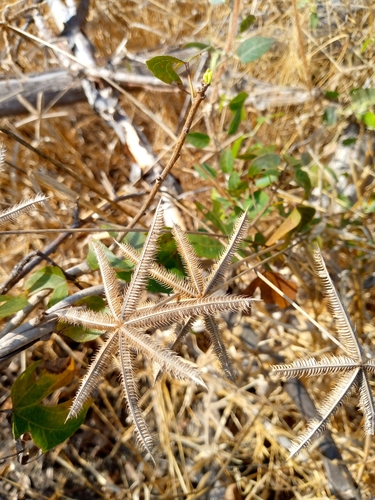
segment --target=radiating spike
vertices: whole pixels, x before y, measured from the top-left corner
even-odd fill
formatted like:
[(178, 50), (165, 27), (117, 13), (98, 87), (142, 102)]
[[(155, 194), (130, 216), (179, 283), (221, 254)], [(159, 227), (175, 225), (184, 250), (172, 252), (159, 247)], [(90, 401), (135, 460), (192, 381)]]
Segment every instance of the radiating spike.
[[(191, 283), (187, 280), (178, 278), (175, 274), (167, 270), (156, 263), (153, 263), (149, 272), (151, 277), (158, 281), (162, 285), (166, 286), (168, 288), (172, 288), (175, 292), (187, 297), (194, 297), (197, 295)], [(123, 243), (115, 242), (118, 246), (125, 257), (130, 260), (133, 264), (138, 265), (140, 257), (140, 254), (135, 249), (125, 242)]]
[(108, 338), (98, 351), (95, 357), (82, 381), (71, 406), (67, 419), (77, 416), (86, 401), (91, 397), (92, 393), (97, 387), (99, 379), (102, 378), (111, 361), (112, 358), (118, 348), (118, 336), (113, 335)]
[(221, 338), (220, 330), (214, 317), (205, 314), (203, 318), (206, 330), (208, 332), (212, 346), (216, 356), (220, 363), (222, 369), (227, 378), (233, 382), (235, 382), (235, 379), (233, 365), (227, 351), (226, 347)]
[(189, 380), (195, 384), (206, 388), (206, 386), (201, 378), (199, 373), (195, 365), (180, 357), (174, 352), (168, 349), (164, 348), (158, 343), (145, 334), (130, 328), (122, 328), (122, 333), (126, 338), (128, 345), (138, 352), (142, 352), (147, 358), (149, 361), (158, 363), (164, 371), (169, 373), (179, 380)]
[(320, 278), (324, 288), (324, 293), (329, 302), (330, 311), (335, 321), (335, 325), (339, 336), (339, 340), (345, 348), (347, 354), (351, 357), (359, 361), (362, 360), (363, 352), (358, 340), (358, 338), (347, 311), (339, 297), (327, 270), (322, 256), (320, 250), (316, 248), (314, 251), (314, 256), (316, 267), (316, 272), (319, 277)]
[(92, 240), (92, 246), (98, 261), (99, 266), (103, 282), (106, 297), (108, 305), (114, 317), (115, 318), (119, 318), (121, 313), (122, 296), (115, 271), (109, 264), (104, 251), (102, 244), (96, 241)]
[(345, 398), (350, 395), (360, 371), (360, 368), (356, 368), (351, 371), (344, 374), (337, 378), (335, 387), (329, 393), (318, 410), (318, 416), (315, 418), (310, 420), (305, 431), (299, 435), (296, 441), (292, 445), (289, 450), (290, 454), (288, 458), (290, 458), (299, 452), (304, 447), (308, 446), (312, 439), (319, 436), (325, 429), (330, 418), (342, 404)]
[(257, 300), (246, 297), (229, 295), (223, 295), (221, 296), (210, 296), (199, 299), (189, 299), (168, 303), (159, 308), (155, 306), (140, 309), (124, 321), (124, 324), (134, 328), (140, 328), (161, 327), (176, 322), (180, 322), (190, 317), (194, 317), (203, 314), (214, 315), (220, 312), (231, 311), (237, 312), (240, 311), (246, 313), (250, 311), (252, 303)]
[(359, 406), (364, 416), (364, 431), (366, 435), (374, 435), (375, 431), (375, 405), (372, 393), (370, 384), (365, 370), (362, 370), (359, 376)]
[(308, 358), (296, 360), (290, 364), (274, 365), (272, 368), (272, 372), (282, 377), (289, 378), (308, 376), (306, 377), (317, 376), (323, 374), (334, 373), (351, 370), (359, 366), (355, 361), (348, 357), (344, 356), (333, 356), (329, 357), (322, 357), (319, 361), (314, 358)]
[(131, 281), (129, 285), (127, 293), (124, 300), (121, 312), (121, 317), (124, 318), (128, 316), (136, 310), (137, 305), (140, 301), (141, 295), (145, 289), (153, 261), (154, 256), (157, 249), (157, 240), (164, 223), (162, 206), (160, 202), (156, 210), (153, 222), (145, 242), (136, 268), (133, 273)]
[(44, 203), (48, 198), (42, 192), (32, 198), (23, 201), (0, 213), (0, 226), (4, 225), (4, 224), (12, 222), (22, 215), (30, 211), (33, 207), (35, 205), (39, 203)]
[(173, 235), (176, 241), (177, 247), (180, 254), (183, 260), (184, 265), (190, 279), (195, 289), (195, 292), (198, 296), (203, 294), (204, 286), (204, 282), (203, 278), (202, 269), (194, 249), (184, 233), (179, 226), (175, 224), (173, 228)]
[(80, 325), (88, 329), (94, 329), (105, 332), (117, 327), (117, 321), (112, 315), (93, 311), (84, 307), (78, 308), (71, 307), (60, 311), (56, 311), (54, 314), (59, 317), (63, 321), (75, 325)]
[(205, 295), (209, 293), (214, 288), (223, 280), (228, 267), (241, 242), (244, 238), (247, 232), (248, 228), (247, 211), (245, 211), (238, 219), (234, 227), (233, 233), (227, 246), (218, 261), (214, 265), (212, 270), (205, 282)]
[(134, 424), (136, 438), (138, 445), (152, 456), (153, 441), (139, 405), (139, 396), (137, 387), (135, 382), (133, 368), (135, 356), (128, 347), (124, 335), (120, 333), (119, 338), (119, 365), (123, 388), (123, 394), (129, 414), (131, 417)]

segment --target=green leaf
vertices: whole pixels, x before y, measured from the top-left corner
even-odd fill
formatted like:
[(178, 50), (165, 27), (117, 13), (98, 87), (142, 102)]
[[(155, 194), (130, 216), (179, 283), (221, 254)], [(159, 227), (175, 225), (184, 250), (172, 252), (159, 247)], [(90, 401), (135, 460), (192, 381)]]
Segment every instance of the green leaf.
[(350, 146), (350, 145), (355, 143), (357, 142), (357, 138), (355, 137), (351, 137), (353, 138), (348, 138), (343, 140), (342, 143), (342, 145), (346, 146)]
[(339, 96), (339, 92), (335, 91), (326, 91), (325, 93), (325, 97), (330, 100), (337, 101), (337, 100)]
[(323, 116), (323, 123), (324, 123), (329, 126), (335, 125), (337, 122), (337, 117), (336, 108), (333, 106), (328, 106), (325, 110)]
[(187, 134), (186, 138), (186, 142), (193, 145), (195, 147), (199, 149), (202, 149), (209, 145), (210, 141), (210, 137), (207, 135), (202, 133), (196, 132), (191, 132)]
[(243, 141), (244, 141), (245, 137), (244, 135), (242, 136), (240, 136), (232, 145), (231, 150), (233, 158), (237, 158), (238, 153)]
[(199, 42), (189, 42), (189, 43), (184, 44), (182, 48), (197, 48), (201, 50), (202, 50), (206, 49), (210, 47), (210, 45), (205, 43)]
[(231, 149), (227, 149), (222, 152), (220, 159), (220, 164), (221, 170), (225, 173), (231, 173), (233, 170), (234, 160)]
[(305, 193), (305, 197), (307, 197), (310, 195), (312, 187), (310, 178), (307, 172), (306, 172), (300, 168), (295, 169), (295, 180), (298, 185), (304, 189)]
[(220, 255), (223, 249), (223, 246), (216, 238), (207, 236), (203, 234), (201, 235), (188, 235), (188, 237), (193, 246), (198, 257), (202, 258), (213, 259), (217, 259)]
[(277, 168), (279, 165), (281, 160), (279, 155), (273, 153), (269, 153), (262, 156), (259, 156), (253, 160), (250, 167), (249, 166), (248, 174), (251, 178), (261, 173), (273, 173), (278, 172)]
[(255, 36), (241, 43), (236, 52), (239, 58), (242, 63), (249, 63), (254, 61), (258, 59), (270, 49), (275, 42), (275, 39), (266, 37), (259, 36)]
[(263, 146), (259, 144), (255, 144), (257, 145), (252, 146), (245, 151), (246, 152), (238, 156), (239, 159), (248, 160), (252, 160), (257, 157), (260, 156), (264, 156), (264, 155), (273, 153), (276, 149), (276, 145), (271, 145), (263, 147)]
[(28, 279), (25, 285), (25, 289), (32, 293), (40, 291), (44, 289), (52, 289), (53, 291), (50, 297), (48, 305), (50, 307), (65, 298), (68, 294), (68, 288), (66, 279), (60, 268), (53, 266), (46, 266), (35, 273)]
[(175, 71), (175, 69), (186, 63), (182, 60), (172, 56), (164, 55), (154, 57), (146, 61), (146, 64), (149, 70), (153, 73), (155, 77), (164, 82), (168, 84), (176, 83), (179, 85), (183, 84), (181, 79)]
[(42, 400), (51, 394), (56, 390), (69, 384), (74, 379), (74, 363), (72, 358), (61, 358), (51, 361), (42, 362), (38, 361), (27, 368), (17, 379), (11, 388), (11, 397), (13, 405), (13, 430), (14, 438), (18, 439), (21, 435), (27, 432), (31, 433), (34, 443), (45, 452), (53, 448), (71, 436), (82, 424), (91, 401), (87, 402), (78, 417), (66, 421), (72, 401), (68, 401), (54, 406), (45, 406), (41, 404)]
[(268, 186), (270, 185), (278, 179), (281, 172), (275, 171), (270, 171), (264, 175), (256, 179), (255, 184), (255, 186), (259, 189), (263, 189)]
[(241, 122), (243, 120), (247, 117), (243, 106), (245, 101), (248, 96), (247, 92), (241, 92), (229, 102), (229, 107), (231, 111), (232, 111), (234, 115), (232, 120), (228, 129), (228, 135), (232, 135), (236, 133)]
[(239, 108), (241, 109), (236, 110), (233, 117), (228, 129), (228, 135), (233, 135), (236, 133), (241, 122), (245, 117), (244, 115), (243, 108)]
[(234, 171), (230, 174), (228, 181), (228, 188), (229, 190), (233, 190), (237, 189), (241, 182), (241, 178), (238, 172)]
[(316, 29), (316, 28), (318, 24), (318, 20), (319, 22), (318, 16), (316, 12), (312, 12), (310, 16), (310, 25), (312, 29)]
[(5, 295), (0, 295), (0, 302), (5, 302), (0, 307), (0, 319), (14, 314), (22, 309), (27, 306), (28, 302), (27, 296), (24, 294), (20, 294), (16, 297)]
[(257, 18), (253, 15), (249, 15), (244, 19), (243, 19), (240, 25), (240, 33), (242, 33), (251, 27), (254, 23), (256, 19)]
[(261, 212), (265, 209), (269, 202), (269, 197), (266, 192), (262, 190), (258, 190), (249, 197), (244, 204), (244, 209), (248, 209), (248, 216), (251, 221), (254, 218)]
[(199, 202), (195, 202), (198, 209), (205, 217), (208, 220), (221, 232), (224, 234), (227, 234), (227, 228), (221, 218), (221, 214), (219, 212), (220, 207), (220, 203), (216, 201), (212, 203), (214, 204), (214, 209), (212, 212)]
[(217, 176), (217, 172), (209, 165), (205, 163), (204, 163), (200, 165), (194, 165), (194, 168), (202, 178), (207, 180), (216, 178)]
[(365, 125), (371, 129), (375, 129), (375, 114), (369, 111), (362, 116), (362, 120), (365, 124)]
[(248, 97), (248, 93), (244, 92), (241, 92), (229, 102), (229, 109), (233, 112), (234, 112), (242, 108), (247, 97)]

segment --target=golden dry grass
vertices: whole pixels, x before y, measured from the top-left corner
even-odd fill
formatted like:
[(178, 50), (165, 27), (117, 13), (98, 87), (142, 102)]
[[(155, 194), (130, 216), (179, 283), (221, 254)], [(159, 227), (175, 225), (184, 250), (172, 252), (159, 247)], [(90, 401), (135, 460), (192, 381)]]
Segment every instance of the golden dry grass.
[[(357, 201), (351, 209), (337, 212), (340, 203), (334, 181), (323, 167), (333, 160), (343, 131), (354, 119), (349, 91), (359, 87), (374, 87), (374, 30), (375, 8), (372, 1), (299, 1), (297, 20), (292, 0), (242, 1), (240, 19), (254, 13), (257, 23), (240, 37), (228, 41), (231, 24), (230, 2), (217, 6), (191, 0), (162, 2), (92, 0), (85, 32), (95, 47), (99, 65), (104, 66), (125, 36), (129, 53), (144, 57), (177, 49), (191, 41), (208, 42), (223, 54), (206, 103), (200, 109), (193, 129), (211, 135), (211, 144), (202, 152), (187, 145), (172, 172), (187, 195), (178, 202), (188, 229), (212, 228), (197, 209), (195, 200), (211, 207), (211, 187), (228, 197), (224, 175), (219, 174), (215, 185), (198, 177), (192, 165), (205, 161), (218, 168), (220, 152), (237, 138), (226, 133), (231, 116), (227, 106), (219, 110), (219, 98), (225, 94), (228, 99), (245, 90), (251, 98), (241, 132), (248, 134), (243, 148), (256, 144), (275, 145), (279, 154), (310, 155), (317, 170), (316, 207), (322, 220), (294, 246), (280, 243), (274, 250), (250, 261), (251, 267), (270, 257), (269, 266), (298, 285), (297, 303), (329, 330), (333, 324), (311, 268), (308, 246), (317, 236), (330, 269), (365, 346), (373, 351), (375, 290), (368, 278), (375, 272), (374, 216), (370, 209), (374, 186), (374, 136), (360, 123), (357, 134), (364, 149), (344, 175), (356, 189)], [(290, 462), (286, 462), (288, 442), (306, 423), (279, 381), (270, 379), (270, 366), (275, 363), (274, 353), (289, 359), (334, 350), (334, 346), (295, 310), (260, 304), (249, 318), (231, 317), (225, 335), (238, 375), (236, 387), (218, 374), (213, 355), (199, 337), (192, 337), (182, 351), (199, 365), (209, 392), (166, 379), (149, 389), (153, 370), (140, 359), (138, 375), (147, 422), (157, 438), (156, 468), (141, 455), (134, 444), (115, 371), (109, 371), (82, 428), (66, 442), (40, 458), (22, 466), (13, 458), (0, 462), (0, 498), (18, 499), (100, 499), (286, 499), (339, 498), (330, 487), (324, 460), (315, 444)], [(147, 191), (150, 187), (143, 181), (131, 188), (129, 180), (132, 158), (113, 132), (85, 101), (71, 106), (1, 118), (1, 124), (47, 155), (74, 170), (80, 181), (2, 133), (0, 139), (6, 146), (8, 163), (1, 174), (1, 201), (4, 208), (41, 190), (51, 197), (45, 207), (17, 223), (17, 229), (63, 229), (71, 226), (77, 198), (80, 218), (96, 214), (111, 196)], [(153, 121), (123, 95), (119, 98), (126, 112), (143, 131), (164, 166), (170, 155), (186, 94), (154, 92), (150, 88), (131, 91), (134, 98), (158, 117)], [(328, 425), (345, 463), (364, 498), (372, 496), (375, 482), (374, 444), (363, 439), (362, 420), (353, 397)], [(57, 334), (15, 357), (1, 373), (0, 408), (10, 409), (9, 389), (16, 378), (31, 361), (74, 355), (81, 366), (80, 375), (99, 341), (79, 345)], [(3, 78), (19, 77), (30, 72), (43, 72), (59, 65), (52, 51), (2, 27), (1, 42)], [(303, 200), (304, 191), (294, 183), (289, 171), (271, 197), (271, 211), (258, 220), (249, 234), (269, 237), (283, 220), (283, 215)], [(0, 281), (4, 281), (18, 262), (31, 251), (42, 250), (58, 235), (57, 234), (1, 235)], [(50, 256), (65, 271), (84, 260), (87, 253), (88, 234), (76, 232)], [(254, 64), (241, 65), (234, 55), (240, 41), (251, 35), (275, 37), (275, 46)], [(104, 208), (86, 227), (98, 228), (104, 221), (125, 225), (129, 222), (128, 209), (138, 210), (144, 197), (134, 197), (114, 209)], [(37, 36), (35, 25), (25, 26), (32, 1), (14, 1), (6, 10), (1, 6), (4, 20)], [(1, 413), (2, 456), (16, 452), (8, 418)], [(320, 401), (328, 386), (327, 377), (302, 381), (313, 400)], [(243, 290), (255, 276), (251, 270), (231, 284), (235, 292)], [(338, 119), (331, 127), (321, 121), (328, 105), (336, 106)], [(83, 284), (98, 284), (98, 275), (92, 272), (79, 278)], [(57, 35), (47, 4), (38, 8)], [(325, 91), (338, 91), (338, 101), (332, 104), (325, 97)], [(311, 29), (310, 18), (315, 9), (319, 20), (316, 29)], [(151, 210), (141, 221), (146, 228), (152, 216)], [(23, 289), (22, 280), (10, 293), (15, 295)], [(73, 397), (77, 384), (66, 391), (65, 397)], [(366, 40), (372, 40), (366, 50), (360, 50)], [(255, 333), (260, 343), (250, 345)], [(34, 315), (44, 309), (43, 300)], [(167, 134), (161, 122), (173, 133)], [(71, 293), (78, 289), (70, 284)]]

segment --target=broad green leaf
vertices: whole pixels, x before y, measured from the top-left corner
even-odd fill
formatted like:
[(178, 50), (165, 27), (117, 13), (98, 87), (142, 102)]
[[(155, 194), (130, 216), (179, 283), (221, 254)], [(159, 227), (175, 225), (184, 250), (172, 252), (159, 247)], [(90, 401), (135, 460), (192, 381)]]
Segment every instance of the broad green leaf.
[(242, 63), (249, 63), (254, 61), (258, 59), (270, 49), (275, 42), (275, 39), (266, 37), (259, 36), (255, 36), (241, 43), (236, 52), (239, 58)]
[(201, 258), (213, 259), (217, 259), (220, 255), (224, 247), (216, 238), (207, 236), (203, 234), (201, 235), (187, 235), (194, 248), (197, 255)]
[(245, 101), (248, 96), (248, 93), (244, 92), (241, 92), (229, 102), (229, 109), (234, 112), (235, 111), (242, 108)]
[(278, 180), (280, 173), (279, 171), (270, 171), (266, 174), (257, 178), (255, 181), (255, 186), (259, 189), (263, 189), (268, 186), (272, 184), (274, 182)]
[(257, 18), (253, 15), (249, 15), (244, 19), (243, 19), (240, 25), (240, 33), (242, 33), (252, 26), (254, 23), (256, 19)]
[(53, 266), (46, 266), (35, 273), (28, 279), (25, 285), (25, 289), (32, 293), (45, 289), (52, 289), (53, 291), (50, 297), (48, 305), (50, 307), (65, 298), (68, 294), (68, 288), (66, 279), (60, 268)]
[(230, 190), (234, 190), (238, 188), (241, 182), (241, 177), (238, 172), (234, 171), (230, 174), (228, 181), (228, 189)]
[(310, 178), (307, 172), (306, 172), (300, 168), (295, 169), (295, 180), (298, 185), (304, 189), (305, 193), (305, 197), (307, 197), (310, 195), (312, 187)]
[(0, 295), (0, 302), (4, 303), (0, 306), (0, 319), (14, 314), (22, 309), (27, 306), (28, 302), (27, 296), (24, 294), (20, 294), (16, 297), (4, 295)]
[(207, 135), (202, 133), (196, 132), (190, 132), (186, 137), (186, 142), (193, 145), (195, 147), (199, 149), (202, 149), (209, 145), (210, 141), (210, 137)]
[(323, 123), (324, 123), (329, 126), (335, 125), (337, 122), (337, 117), (336, 108), (333, 106), (327, 106), (327, 107), (324, 112), (323, 117)]
[(230, 173), (233, 171), (234, 159), (232, 153), (230, 149), (225, 149), (222, 153), (220, 157), (220, 164), (221, 170), (225, 173)]
[(273, 153), (276, 149), (276, 145), (265, 146), (264, 148), (261, 144), (257, 144), (249, 148), (242, 154), (238, 156), (239, 159), (248, 160), (252, 160), (257, 157), (260, 156), (264, 156), (264, 155)]
[(234, 114), (233, 118), (228, 129), (228, 135), (232, 135), (236, 133), (240, 124), (242, 120), (246, 119), (246, 114), (244, 108), (244, 103), (248, 95), (246, 92), (241, 92), (229, 102), (229, 108)]
[[(205, 217), (208, 220), (221, 232), (224, 234), (227, 234), (227, 230), (226, 226), (221, 217), (221, 215), (218, 210), (214, 208), (215, 209), (211, 211), (199, 202), (195, 202), (197, 207)], [(221, 205), (217, 202), (215, 203), (219, 206)]]
[(272, 153), (271, 153), (256, 157), (252, 162), (248, 170), (248, 174), (251, 178), (261, 173), (273, 173), (278, 172), (277, 168), (279, 165), (281, 160), (279, 155)]
[(266, 246), (271, 246), (281, 239), (287, 234), (294, 229), (300, 224), (302, 218), (300, 212), (295, 208), (270, 237), (266, 242)]
[(261, 212), (265, 209), (269, 202), (269, 197), (267, 193), (263, 190), (258, 190), (249, 197), (244, 204), (244, 209), (248, 209), (248, 216), (251, 221), (254, 218)]
[(243, 107), (234, 112), (234, 115), (228, 129), (228, 135), (234, 135), (237, 131), (242, 120), (243, 121), (246, 117)]
[(314, 216), (316, 212), (316, 211), (313, 207), (305, 206), (299, 206), (297, 209), (299, 212), (301, 216), (301, 220), (299, 226), (298, 228), (297, 226), (297, 230), (302, 230), (310, 223)]
[(209, 165), (205, 163), (198, 165), (194, 165), (194, 168), (203, 179), (213, 179), (217, 177), (217, 173), (216, 170)]
[(364, 122), (366, 126), (372, 129), (375, 129), (375, 114), (369, 111), (362, 116), (362, 121)]
[(149, 70), (153, 73), (155, 77), (168, 84), (171, 84), (175, 82), (179, 85), (182, 85), (182, 81), (178, 74), (174, 70), (186, 63), (184, 61), (172, 56), (165, 55), (154, 57), (146, 61), (146, 64)]
[(238, 154), (240, 148), (245, 138), (244, 134), (243, 136), (239, 137), (232, 145), (231, 150), (233, 158), (236, 158)]
[(211, 46), (210, 45), (205, 43), (199, 42), (190, 42), (183, 45), (183, 48), (197, 48), (201, 50), (207, 49)]
[(319, 19), (317, 14), (316, 12), (312, 12), (310, 16), (310, 23), (311, 29), (316, 29), (318, 24)]
[(72, 401), (68, 401), (54, 406), (44, 406), (41, 401), (51, 394), (56, 390), (69, 384), (74, 379), (74, 363), (72, 358), (61, 358), (56, 360), (43, 362), (37, 361), (27, 368), (17, 379), (11, 388), (11, 396), (13, 407), (13, 433), (16, 440), (24, 433), (29, 432), (32, 436), (34, 443), (45, 452), (53, 448), (71, 436), (82, 424), (91, 401), (87, 402), (79, 416), (66, 421)]
[(338, 98), (340, 94), (336, 91), (326, 91), (325, 93), (325, 97), (330, 100), (337, 101)]

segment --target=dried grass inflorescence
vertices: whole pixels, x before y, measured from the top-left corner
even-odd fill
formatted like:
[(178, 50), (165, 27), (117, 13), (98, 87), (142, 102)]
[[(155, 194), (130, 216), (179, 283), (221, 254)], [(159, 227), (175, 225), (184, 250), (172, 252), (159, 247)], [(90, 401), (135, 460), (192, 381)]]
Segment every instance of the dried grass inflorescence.
[[(135, 435), (140, 446), (151, 454), (152, 450), (152, 439), (139, 406), (139, 397), (134, 375), (134, 361), (136, 353), (141, 353), (162, 372), (166, 372), (177, 379), (190, 381), (194, 384), (206, 387), (195, 365), (177, 355), (174, 349), (180, 344), (187, 333), (192, 322), (197, 316), (202, 316), (216, 354), (226, 375), (232, 378), (229, 358), (214, 317), (217, 313), (227, 311), (249, 311), (254, 299), (240, 296), (212, 295), (211, 292), (221, 284), (225, 273), (239, 244), (246, 234), (246, 212), (239, 218), (227, 247), (206, 278), (205, 278), (193, 249), (181, 229), (175, 225), (173, 233), (177, 241), (177, 247), (185, 263), (189, 278), (182, 280), (177, 279), (175, 275), (159, 267), (154, 261), (158, 238), (163, 225), (163, 211), (160, 203), (142, 251), (140, 255), (127, 245), (119, 244), (122, 252), (137, 264), (123, 295), (114, 270), (110, 267), (101, 244), (93, 241), (93, 246), (99, 265), (109, 310), (105, 315), (81, 308), (70, 308), (56, 313), (60, 319), (69, 323), (99, 330), (106, 333), (106, 339), (89, 368), (74, 399), (68, 418), (76, 416), (90, 396), (114, 356), (118, 357), (118, 366), (121, 377), (123, 393), (129, 413), (134, 423)], [(175, 297), (167, 303), (141, 302), (149, 276), (176, 290)], [(164, 347), (153, 339), (145, 330), (172, 324), (177, 322), (176, 339), (171, 348)]]

